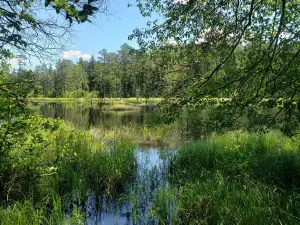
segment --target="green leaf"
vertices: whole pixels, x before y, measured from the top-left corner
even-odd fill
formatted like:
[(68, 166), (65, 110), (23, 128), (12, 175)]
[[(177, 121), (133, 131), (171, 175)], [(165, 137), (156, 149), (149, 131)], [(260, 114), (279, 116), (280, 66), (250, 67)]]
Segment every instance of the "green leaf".
[(88, 18), (88, 14), (84, 13), (82, 13), (82, 14), (78, 16), (78, 17), (81, 22), (85, 22)]

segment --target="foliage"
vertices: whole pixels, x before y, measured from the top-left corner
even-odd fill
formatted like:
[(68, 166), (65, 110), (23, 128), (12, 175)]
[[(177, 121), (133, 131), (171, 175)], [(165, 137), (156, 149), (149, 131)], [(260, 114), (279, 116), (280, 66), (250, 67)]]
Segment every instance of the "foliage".
[[(163, 57), (158, 54), (154, 57), (147, 53), (133, 48), (127, 44), (123, 44), (118, 52), (109, 52), (105, 49), (99, 51), (100, 56), (97, 60), (93, 55), (90, 60), (86, 61), (80, 58), (77, 64), (69, 60), (62, 60), (57, 63), (54, 70), (51, 65), (47, 66), (43, 64), (35, 67), (33, 74), (34, 87), (30, 94), (31, 97), (84, 97), (84, 93), (90, 92), (90, 97), (94, 98), (98, 97), (102, 98), (123, 97), (121, 98), (135, 97), (139, 98), (143, 97), (148, 98), (162, 96), (173, 85), (170, 77), (161, 75), (161, 73), (157, 73), (157, 68), (163, 67)], [(15, 71), (17, 77), (20, 71)], [(173, 73), (172, 79), (176, 79)]]
[(266, 98), (273, 100), (283, 98), (286, 104), (277, 114), (268, 118), (264, 113), (265, 119), (271, 124), (277, 121), (291, 121), (292, 125), (286, 132), (291, 134), (299, 122), (299, 62), (300, 56), (299, 39), (300, 32), (298, 24), (300, 19), (299, 2), (295, 0), (291, 1), (257, 1), (253, 0), (245, 1), (234, 0), (226, 1), (208, 1), (184, 0), (180, 1), (166, 0), (138, 0), (138, 6), (142, 15), (148, 17), (156, 13), (162, 16), (162, 21), (155, 20), (148, 23), (148, 28), (134, 30), (130, 38), (136, 38), (141, 47), (151, 52), (163, 51), (167, 70), (159, 70), (164, 74), (181, 71), (181, 78), (167, 95), (164, 111), (164, 121), (173, 121), (178, 115), (183, 106), (201, 104), (202, 99), (208, 97), (227, 97), (231, 98), (230, 104), (222, 104), (223, 114), (234, 114), (235, 117), (246, 112), (248, 106), (259, 108), (257, 105)]
[[(71, 31), (71, 26), (74, 21), (81, 23), (87, 21), (91, 21), (90, 18), (97, 12), (103, 13), (107, 12), (107, 2), (104, 0), (91, 0), (87, 1), (83, 0), (75, 1), (63, 1), (47, 0), (42, 2), (34, 0), (32, 1), (21, 1), (19, 0), (12, 2), (8, 0), (2, 2), (0, 9), (1, 31), (1, 39), (0, 43), (1, 49), (1, 59), (12, 57), (13, 52), (19, 60), (19, 64), (28, 56), (39, 58), (40, 60), (51, 56), (60, 50), (64, 43), (66, 37)], [(49, 11), (53, 11), (52, 15)]]
[(2, 225), (18, 224), (19, 225), (36, 225), (45, 224), (54, 225), (58, 224), (69, 225), (82, 225), (84, 222), (84, 218), (82, 214), (79, 209), (74, 209), (69, 217), (67, 218), (62, 214), (62, 210), (61, 199), (54, 199), (53, 203), (54, 205), (54, 209), (51, 213), (51, 216), (47, 215), (47, 211), (46, 207), (42, 206), (42, 204), (34, 206), (31, 201), (18, 202), (4, 209), (0, 207), (0, 220)]
[(173, 159), (170, 168), (172, 186), (177, 188), (179, 214), (181, 224), (275, 224), (279, 222), (287, 224), (299, 224), (299, 212), (294, 209), (298, 207), (299, 189), (299, 173), (300, 169), (299, 160), (299, 137), (289, 138), (277, 132), (261, 133), (230, 132), (223, 135), (212, 136), (204, 141), (188, 144), (179, 150)]
[[(1, 103), (0, 112), (0, 178), (0, 198), (3, 198), (3, 191), (7, 182), (14, 182), (11, 171), (14, 165), (10, 159), (10, 153), (15, 143), (24, 138), (23, 134), (25, 133), (26, 127), (31, 124), (29, 121), (23, 119), (28, 116), (28, 111), (26, 108), (26, 103), (24, 100), (24, 96), (26, 96), (26, 89), (23, 89), (23, 85), (16, 79), (12, 81), (10, 75), (5, 68), (10, 66), (2, 62), (0, 72), (0, 105)], [(17, 174), (21, 176), (23, 173)]]
[[(3, 199), (5, 191), (7, 200), (12, 192), (18, 192), (18, 195), (23, 196), (22, 191), (28, 191), (32, 188), (32, 184), (36, 182), (38, 175), (37, 171), (41, 162), (40, 155), (43, 149), (43, 137), (39, 131), (36, 120), (30, 117), (26, 105), (25, 99), (29, 91), (40, 92), (40, 86), (33, 85), (35, 80), (32, 71), (26, 71), (22, 69), (22, 63), (27, 56), (31, 56), (38, 57), (41, 61), (45, 56), (47, 59), (54, 54), (56, 50), (60, 51), (65, 41), (66, 35), (70, 33), (72, 23), (75, 19), (78, 23), (86, 21), (97, 11), (106, 12), (106, 1), (57, 1), (47, 0), (46, 2), (34, 1), (2, 1), (0, 8), (1, 31), (0, 38), (1, 51), (0, 52), (0, 101), (1, 105), (0, 114), (0, 160), (1, 164), (0, 169), (0, 199)], [(19, 63), (19, 71), (16, 73), (11, 73), (11, 66), (6, 62), (13, 57), (13, 52)], [(75, 68), (72, 72), (77, 74), (81, 74), (82, 70)], [(47, 14), (49, 9), (54, 9), (55, 13), (52, 15)], [(34, 129), (37, 133), (30, 133), (28, 129)], [(50, 91), (43, 89), (44, 94)], [(72, 91), (77, 88), (71, 87)]]
[(132, 175), (135, 164), (134, 145), (131, 141), (120, 136), (118, 140), (114, 141), (107, 141), (101, 138), (96, 140), (89, 132), (80, 130), (59, 120), (43, 119), (36, 117), (32, 117), (25, 121), (27, 129), (23, 131), (24, 133), (20, 139), (14, 138), (14, 143), (6, 159), (9, 166), (7, 174), (2, 173), (1, 182), (1, 197), (3, 202), (9, 203), (13, 200), (19, 200), (32, 197), (34, 202), (49, 198), (49, 195), (60, 196), (64, 202), (75, 193), (80, 194), (80, 198), (84, 197), (89, 189), (98, 190), (100, 194), (104, 192), (110, 195), (114, 194), (121, 190)]

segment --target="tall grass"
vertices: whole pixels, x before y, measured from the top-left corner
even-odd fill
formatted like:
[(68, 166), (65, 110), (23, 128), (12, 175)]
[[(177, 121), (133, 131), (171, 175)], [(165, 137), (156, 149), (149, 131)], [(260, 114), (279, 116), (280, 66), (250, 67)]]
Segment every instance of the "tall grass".
[(70, 125), (62, 124), (60, 128), (53, 132), (50, 136), (46, 144), (47, 148), (43, 156), (43, 161), (50, 161), (55, 162), (52, 166), (56, 168), (54, 176), (45, 176), (45, 183), (42, 188), (44, 191), (47, 182), (51, 182), (57, 193), (61, 195), (74, 191), (82, 193), (86, 192), (90, 188), (105, 191), (110, 194), (122, 187), (131, 176), (135, 165), (135, 157), (134, 153), (135, 145), (128, 139), (119, 137), (119, 139), (107, 142), (102, 138), (95, 139), (88, 131), (80, 130)]
[[(72, 215), (70, 219), (66, 220), (64, 210), (68, 204), (73, 203), (71, 205), (83, 206), (85, 201), (87, 192), (92, 189), (98, 193), (99, 195), (105, 193), (109, 195), (114, 195), (121, 191), (130, 180), (133, 174), (136, 163), (135, 154), (135, 144), (130, 140), (125, 137), (120, 136), (112, 141), (106, 141), (102, 138), (95, 139), (88, 131), (81, 130), (73, 126), (62, 121), (57, 120), (36, 118), (34, 121), (35, 129), (29, 129), (25, 137), (16, 144), (17, 148), (11, 152), (11, 158), (14, 169), (12, 173), (16, 179), (4, 184), (6, 192), (2, 195), (7, 197), (2, 203), (2, 208), (0, 208), (0, 224), (69, 224), (65, 221), (70, 221), (76, 217)], [(51, 202), (48, 209), (41, 205), (44, 201)], [(79, 211), (74, 209), (70, 208), (76, 215), (79, 219)], [(16, 223), (9, 223), (9, 217), (14, 217)], [(51, 201), (51, 196), (56, 196), (60, 201)], [(13, 173), (21, 172), (25, 174), (21, 176)], [(29, 179), (32, 175), (36, 179)], [(23, 201), (30, 198), (30, 201)], [(15, 204), (16, 199), (19, 203)]]
[[(138, 187), (142, 182), (132, 185), (133, 189), (129, 196), (122, 197), (131, 204), (133, 221), (137, 223), (145, 219), (139, 210), (140, 204), (146, 201), (145, 195), (155, 195), (155, 201), (151, 203), (150, 217), (156, 218), (159, 224), (238, 224), (243, 225), (262, 224), (300, 224), (300, 136), (289, 138), (278, 132), (260, 133), (236, 132), (210, 136), (204, 140), (187, 144), (179, 150), (171, 160), (169, 168), (169, 182), (153, 194), (152, 182), (148, 191)], [(59, 120), (35, 118), (31, 120), (32, 124), (28, 124), (28, 133), (15, 144), (15, 148), (10, 152), (13, 168), (10, 174), (13, 179), (5, 185), (2, 202), (0, 209), (0, 224), (33, 224), (84, 224), (84, 216), (82, 212), (88, 190), (92, 190), (96, 193), (116, 196), (123, 192), (132, 179), (136, 167), (135, 142), (141, 145), (154, 144), (158, 146), (171, 145), (179, 139), (174, 127), (161, 126), (153, 128), (143, 127), (120, 127), (115, 129), (95, 128), (90, 131), (85, 131)], [(150, 172), (154, 184), (156, 176)], [(67, 217), (66, 209), (72, 213)]]
[(156, 200), (152, 208), (151, 207), (150, 215), (158, 220), (160, 224), (166, 225), (169, 224), (177, 224), (180, 222), (179, 213), (178, 192), (176, 189), (172, 189), (168, 187), (161, 187), (158, 191), (157, 193)]
[(119, 140), (124, 138), (130, 140), (138, 145), (148, 147), (168, 147), (173, 148), (177, 147), (182, 144), (181, 141), (182, 140), (178, 129), (177, 124), (167, 125), (159, 125), (154, 127), (140, 126), (133, 125), (121, 126), (110, 128), (100, 127), (96, 127), (89, 130), (91, 134), (95, 139), (105, 143)]
[(83, 213), (77, 208), (73, 209), (70, 215), (66, 216), (63, 212), (63, 209), (61, 199), (57, 198), (53, 202), (53, 208), (50, 213), (45, 205), (34, 205), (32, 201), (28, 201), (18, 202), (9, 206), (5, 208), (0, 208), (0, 219), (1, 225), (39, 225), (43, 224), (50, 225), (59, 225), (57, 224), (66, 225), (82, 225), (85, 221)]
[(174, 158), (170, 170), (172, 174), (172, 185), (177, 188), (179, 194), (178, 215), (181, 224), (280, 224), (300, 224), (300, 200), (299, 184), (300, 176), (300, 139), (297, 137), (290, 139), (278, 132), (262, 133), (231, 132), (223, 135), (213, 136), (204, 141), (185, 145)]

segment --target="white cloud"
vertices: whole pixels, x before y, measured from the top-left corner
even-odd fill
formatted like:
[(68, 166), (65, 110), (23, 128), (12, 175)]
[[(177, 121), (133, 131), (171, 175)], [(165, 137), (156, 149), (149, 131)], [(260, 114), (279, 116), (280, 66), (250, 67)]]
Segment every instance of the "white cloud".
[(67, 59), (74, 58), (78, 58), (82, 57), (83, 59), (87, 59), (91, 58), (91, 55), (89, 54), (82, 54), (81, 51), (70, 50), (68, 51), (64, 51), (63, 56), (62, 54), (62, 58)]
[(91, 55), (87, 54), (83, 54), (80, 56), (84, 59), (88, 59), (91, 58)]

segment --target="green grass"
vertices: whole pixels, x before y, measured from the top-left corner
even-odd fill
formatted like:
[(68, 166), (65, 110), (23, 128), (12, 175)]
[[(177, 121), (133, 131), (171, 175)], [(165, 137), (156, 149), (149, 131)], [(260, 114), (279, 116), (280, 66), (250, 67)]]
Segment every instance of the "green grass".
[[(79, 197), (74, 204), (80, 205), (85, 201), (88, 190), (93, 190), (99, 194), (105, 193), (111, 196), (116, 195), (122, 191), (126, 185), (131, 179), (135, 170), (136, 160), (134, 152), (135, 148), (135, 144), (124, 136), (120, 135), (117, 140), (107, 141), (102, 138), (96, 138), (87, 131), (77, 128), (72, 125), (59, 120), (48, 119), (44, 119), (37, 117), (29, 118), (28, 130), (24, 138), (17, 140), (20, 143), (15, 143), (15, 147), (10, 153), (10, 161), (13, 166), (13, 170), (10, 175), (9, 181), (3, 185), (5, 187), (1, 196), (5, 196), (5, 199), (1, 199), (0, 214), (0, 225), (13, 224), (78, 224), (72, 222), (68, 223), (64, 216), (65, 205), (71, 198), (74, 194)], [(51, 200), (52, 196), (57, 196), (58, 201)], [(10, 216), (14, 222), (10, 223)], [(46, 201), (52, 204), (43, 204)], [(74, 211), (78, 217), (79, 212)], [(30, 198), (30, 202), (25, 200)], [(43, 206), (47, 205), (47, 209)]]
[[(92, 102), (105, 102), (111, 104), (111, 105), (116, 104), (126, 104), (126, 105), (130, 104), (136, 106), (142, 106), (155, 105), (163, 101), (163, 98), (137, 98), (133, 97), (127, 98), (94, 98), (90, 96), (85, 96), (87, 97), (77, 97), (79, 98), (71, 97), (61, 97), (57, 98), (41, 97), (32, 97), (27, 99), (34, 102)], [(280, 98), (274, 99), (265, 98), (258, 104), (261, 106), (266, 106), (271, 108), (275, 107), (279, 107), (279, 108), (283, 107), (285, 103), (289, 100), (287, 99)], [(200, 103), (207, 106), (218, 105), (222, 103), (226, 103), (231, 101), (233, 99), (229, 98), (203, 98), (198, 102)], [(295, 107), (298, 104), (295, 102), (292, 103)]]
[[(80, 104), (85, 107), (93, 107), (94, 103), (98, 108), (98, 103), (104, 103), (101, 109), (105, 111), (124, 112), (134, 111), (138, 111), (141, 110), (141, 107), (153, 105), (155, 105), (162, 101), (162, 98), (148, 98), (150, 99), (142, 98), (43, 98), (39, 97), (37, 98), (28, 98), (28, 101), (34, 103), (76, 103)], [(34, 107), (33, 105), (32, 108)]]
[(102, 109), (104, 110), (111, 111), (136, 111), (140, 109), (140, 107), (133, 105), (121, 103), (113, 103), (111, 104), (107, 104), (103, 105)]
[(61, 97), (57, 98), (39, 97), (35, 97), (31, 98), (28, 98), (28, 100), (36, 102), (80, 102), (91, 101), (111, 103), (127, 103), (135, 105), (141, 105), (156, 104), (162, 101), (164, 99), (160, 98), (88, 98), (90, 97), (73, 98)]
[(124, 138), (130, 140), (141, 147), (146, 147), (169, 148), (174, 148), (182, 145), (180, 135), (177, 124), (167, 125), (159, 125), (154, 127), (140, 126), (132, 125), (126, 126), (120, 126), (111, 128), (99, 127), (95, 127), (90, 129), (89, 131), (96, 140), (100, 140), (102, 142), (109, 142), (118, 140)]
[(155, 203), (154, 204), (150, 211), (150, 216), (157, 218), (160, 223), (161, 224), (165, 225), (170, 224), (176, 224), (180, 223), (179, 213), (178, 192), (176, 189), (172, 189), (165, 187), (163, 187), (158, 190)]
[(104, 98), (100, 99), (103, 100), (105, 102), (121, 102), (126, 103), (137, 104), (150, 103), (148, 104), (154, 103), (158, 103), (162, 101), (164, 99), (162, 98), (139, 98), (132, 97), (128, 98)]
[(177, 189), (178, 197), (178, 218), (180, 218), (180, 224), (284, 224), (300, 224), (300, 194), (299, 190), (300, 170), (300, 137), (288, 138), (277, 132), (271, 132), (266, 134), (260, 133), (230, 132), (223, 135), (213, 136), (204, 141), (185, 145), (174, 158), (170, 167), (172, 187)]
[(64, 194), (74, 190), (84, 193), (89, 188), (101, 190), (105, 190), (108, 194), (112, 194), (119, 189), (121, 189), (131, 175), (135, 162), (134, 150), (135, 146), (132, 141), (120, 135), (118, 140), (112, 141), (105, 141), (103, 137), (96, 139), (88, 131), (80, 130), (70, 125), (64, 123), (48, 137), (47, 149), (42, 159), (46, 161), (54, 161), (58, 159), (57, 165), (56, 174), (53, 178), (56, 184), (55, 186), (59, 194)]
[(29, 101), (38, 102), (80, 102), (89, 101), (89, 99), (87, 98), (60, 98), (62, 97), (58, 98), (53, 98), (41, 97), (37, 97), (35, 98), (28, 98)]
[[(205, 224), (210, 225), (221, 224), (226, 225), (237, 224), (241, 225), (264, 224), (300, 224), (300, 136), (288, 137), (279, 132), (272, 131), (268, 133), (252, 133), (235, 131), (208, 137), (204, 140), (184, 145), (172, 159), (169, 168), (169, 185), (160, 188), (152, 205), (149, 216), (157, 218), (161, 224)], [(136, 163), (134, 150), (137, 144), (141, 146), (154, 146), (158, 147), (177, 146), (180, 140), (177, 125), (166, 125), (149, 128), (131, 126), (112, 128), (94, 128), (89, 131), (82, 130), (63, 121), (36, 117), (32, 117), (25, 124), (27, 128), (24, 138), (17, 139), (10, 153), (12, 169), (8, 182), (4, 184), (4, 191), (0, 196), (5, 196), (0, 207), (0, 224), (6, 225), (11, 224), (82, 224), (84, 219), (80, 210), (75, 207), (72, 211), (72, 216), (66, 220), (64, 216), (64, 207), (74, 194), (78, 197), (72, 203), (79, 206), (85, 203), (87, 190), (94, 190), (97, 194), (106, 193), (111, 196), (118, 196), (123, 193), (134, 174)], [(137, 207), (139, 199), (134, 191), (128, 198), (132, 208), (132, 214), (136, 222), (140, 216)]]
[(46, 202), (37, 205), (33, 205), (32, 201), (28, 201), (18, 202), (12, 204), (5, 208), (0, 208), (0, 219), (1, 225), (39, 225), (43, 224), (52, 225), (80, 225), (84, 224), (85, 219), (83, 213), (77, 208), (73, 209), (71, 215), (66, 219), (63, 212), (63, 208), (61, 199), (57, 198), (52, 201), (53, 208), (50, 213), (47, 211)]

